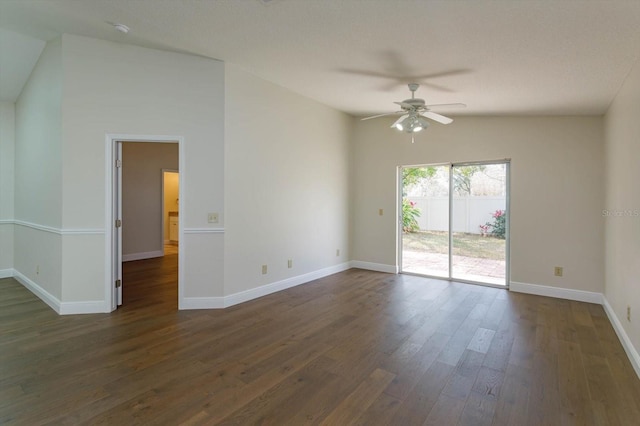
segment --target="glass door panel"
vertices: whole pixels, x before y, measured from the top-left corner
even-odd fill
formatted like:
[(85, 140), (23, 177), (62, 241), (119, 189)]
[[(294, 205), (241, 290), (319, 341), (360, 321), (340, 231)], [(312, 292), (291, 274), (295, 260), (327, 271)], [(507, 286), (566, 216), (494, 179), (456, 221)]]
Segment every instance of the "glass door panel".
[(452, 278), (489, 284), (506, 285), (506, 213), (507, 201), (506, 194), (507, 164), (498, 164), (452, 165), (452, 180), (453, 186), (452, 215), (453, 219), (452, 234)]
[(402, 167), (401, 232), (400, 254), (402, 272), (475, 282), (493, 285), (507, 285), (508, 221), (508, 189), (509, 161), (495, 163), (472, 163), (448, 165)]
[(449, 172), (449, 164), (439, 166), (411, 167), (402, 167), (402, 261), (401, 268), (403, 272), (447, 278), (449, 277)]

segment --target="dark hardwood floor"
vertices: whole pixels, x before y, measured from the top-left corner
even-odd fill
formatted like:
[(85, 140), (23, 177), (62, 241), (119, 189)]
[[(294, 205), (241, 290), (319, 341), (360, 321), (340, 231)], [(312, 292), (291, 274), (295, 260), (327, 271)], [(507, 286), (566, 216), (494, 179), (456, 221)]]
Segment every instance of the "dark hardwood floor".
[(59, 316), (13, 279), (0, 280), (0, 424), (131, 424), (410, 425), (640, 425), (640, 381), (635, 374), (601, 306), (514, 293), (498, 289), (432, 280), (415, 276), (383, 274), (354, 269), (224, 310), (177, 311), (175, 274), (178, 256), (170, 255), (163, 258), (125, 263), (124, 306), (112, 314)]

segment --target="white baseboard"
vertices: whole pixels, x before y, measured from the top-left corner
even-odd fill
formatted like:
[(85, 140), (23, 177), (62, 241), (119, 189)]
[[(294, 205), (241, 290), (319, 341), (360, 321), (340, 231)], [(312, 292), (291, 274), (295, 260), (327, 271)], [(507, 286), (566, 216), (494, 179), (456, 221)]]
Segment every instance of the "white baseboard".
[(613, 308), (605, 297), (603, 297), (603, 307), (620, 341), (638, 377), (640, 378), (640, 356), (623, 327)]
[(394, 265), (382, 264), (369, 262), (359, 261), (351, 261), (350, 263), (352, 268), (356, 268), (374, 271), (395, 274), (399, 272), (398, 266)]
[(347, 262), (341, 264), (286, 279), (248, 290), (230, 295), (224, 297), (225, 307), (231, 306), (251, 300), (293, 287), (343, 271), (350, 269), (350, 264)]
[(601, 293), (578, 290), (569, 289), (549, 286), (516, 282), (511, 281), (509, 287), (510, 291), (536, 295), (570, 300), (590, 303), (601, 304), (603, 303), (603, 296)]
[(156, 251), (144, 252), (127, 254), (122, 256), (122, 261), (125, 262), (139, 260), (154, 258), (165, 256), (163, 250), (158, 250)]
[(111, 311), (110, 306), (106, 306), (105, 301), (90, 301), (68, 302), (62, 302), (57, 298), (45, 290), (36, 283), (18, 271), (12, 270), (14, 278), (35, 295), (39, 298), (60, 315), (82, 314), (101, 313), (107, 313)]
[(14, 277), (14, 270), (12, 269), (4, 269), (0, 270), (0, 279)]
[(90, 314), (99, 313), (107, 313), (111, 312), (110, 306), (107, 306), (105, 302), (101, 300), (99, 301), (89, 301), (67, 302), (60, 302), (60, 310), (58, 313), (61, 315)]
[(225, 307), (224, 302), (224, 297), (184, 297), (181, 302), (179, 302), (178, 310), (185, 310), (208, 309), (220, 309)]
[(41, 287), (36, 283), (18, 271), (14, 269), (14, 273), (13, 277), (25, 287), (53, 309), (56, 313), (61, 314), (61, 303), (59, 299), (52, 295)]
[(247, 290), (229, 295), (224, 297), (185, 297), (180, 305), (179, 309), (217, 309), (229, 307), (293, 287), (343, 271), (347, 270), (351, 267), (349, 261), (341, 264), (308, 273)]

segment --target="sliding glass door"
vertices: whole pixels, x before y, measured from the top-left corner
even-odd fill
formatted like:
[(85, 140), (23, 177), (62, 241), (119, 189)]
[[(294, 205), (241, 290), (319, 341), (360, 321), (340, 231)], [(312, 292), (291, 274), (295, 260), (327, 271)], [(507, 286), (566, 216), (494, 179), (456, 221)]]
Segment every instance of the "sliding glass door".
[(493, 285), (504, 286), (508, 285), (508, 193), (509, 161), (401, 167), (401, 214), (400, 263), (402, 272)]
[(402, 243), (402, 271), (417, 274), (448, 278), (450, 274), (449, 261), (449, 184), (449, 165), (434, 165), (432, 166), (408, 167), (401, 168), (402, 180)]

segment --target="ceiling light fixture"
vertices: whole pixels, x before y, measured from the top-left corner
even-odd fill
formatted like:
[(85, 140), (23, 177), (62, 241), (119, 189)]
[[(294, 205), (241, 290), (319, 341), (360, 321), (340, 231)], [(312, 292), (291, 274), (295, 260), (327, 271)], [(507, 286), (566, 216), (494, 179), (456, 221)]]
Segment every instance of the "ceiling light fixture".
[(400, 131), (403, 131), (407, 133), (416, 133), (421, 131), (429, 126), (429, 123), (427, 119), (421, 115), (415, 112), (410, 113), (400, 117), (391, 127), (392, 127)]

